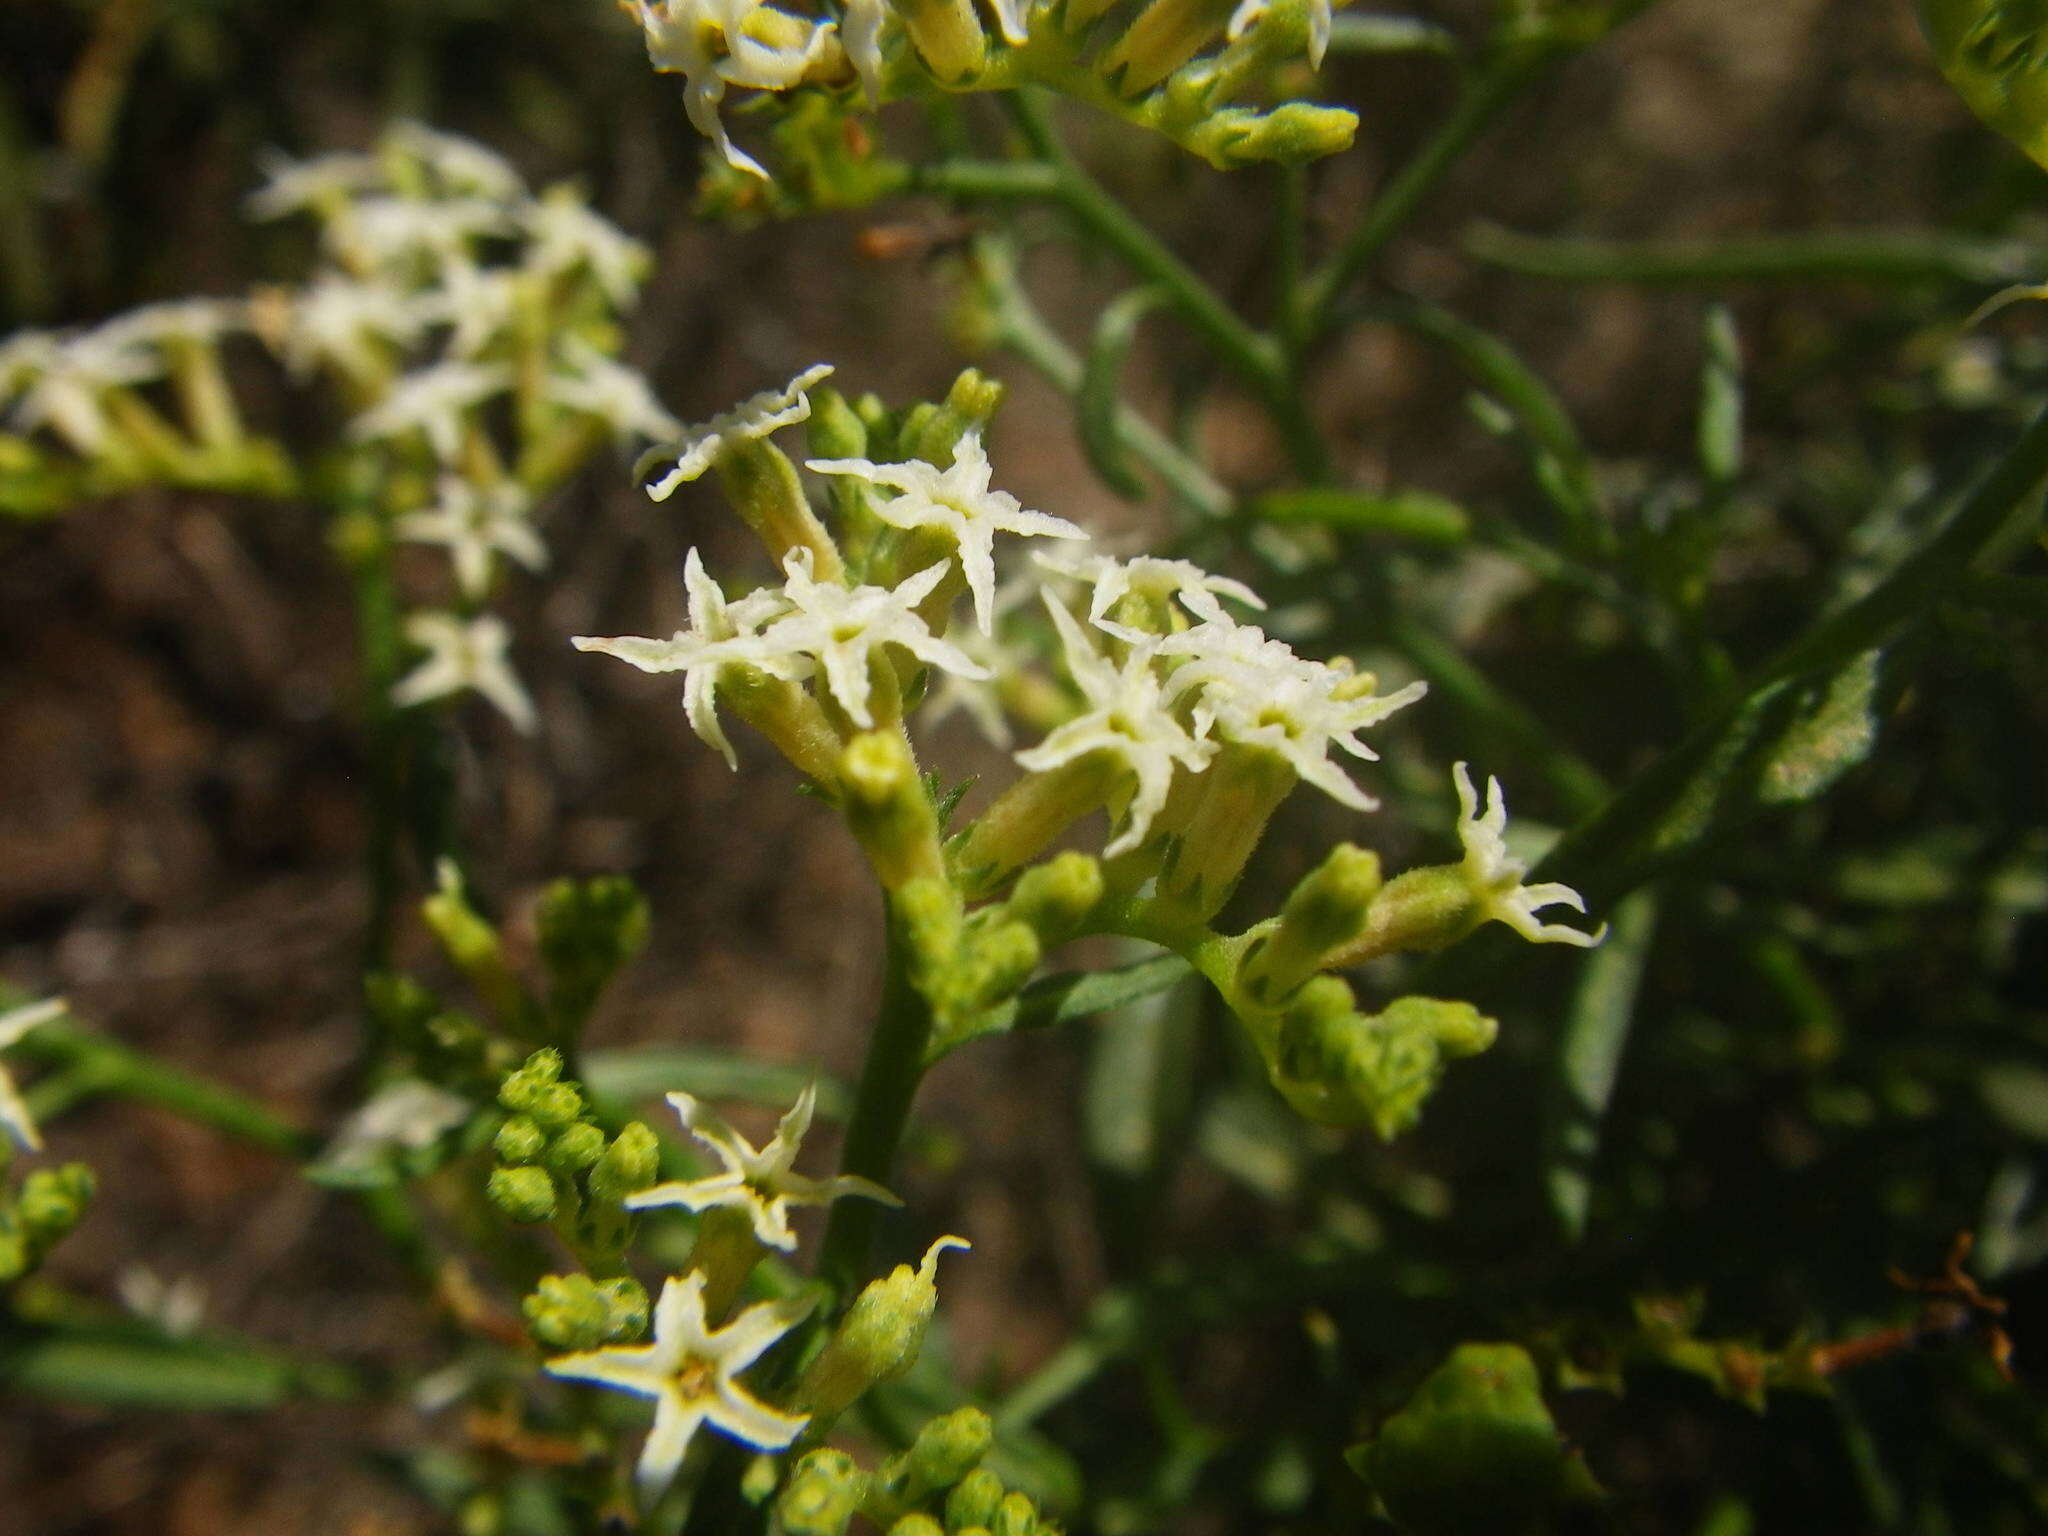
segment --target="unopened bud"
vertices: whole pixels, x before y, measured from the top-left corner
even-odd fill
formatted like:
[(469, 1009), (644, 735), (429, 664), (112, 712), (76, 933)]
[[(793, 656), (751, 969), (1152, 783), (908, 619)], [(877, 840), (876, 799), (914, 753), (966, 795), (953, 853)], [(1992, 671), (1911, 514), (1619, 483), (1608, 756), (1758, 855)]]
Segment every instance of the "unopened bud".
[(867, 1491), (869, 1478), (846, 1453), (831, 1449), (812, 1450), (799, 1461), (775, 1507), (777, 1536), (843, 1536)]
[(1298, 884), (1288, 898), (1275, 928), (1248, 954), (1242, 981), (1255, 997), (1266, 1003), (1283, 998), (1321, 965), (1326, 955), (1354, 941), (1365, 927), (1369, 906), (1382, 884), (1379, 859), (1372, 853), (1346, 843), (1334, 849), (1325, 862)]
[(992, 1523), (1007, 1491), (1000, 1478), (988, 1469), (978, 1468), (966, 1474), (953, 1488), (945, 1501), (946, 1522), (949, 1529), (957, 1532), (968, 1527), (987, 1527)]
[(987, 60), (987, 41), (971, 0), (901, 0), (895, 8), (920, 57), (940, 83), (954, 86), (980, 73)]
[(1352, 964), (1387, 953), (1439, 950), (1467, 936), (1486, 916), (1462, 865), (1431, 866), (1407, 871), (1382, 887), (1370, 904), (1363, 934), (1343, 951), (1343, 963)]
[(915, 1512), (903, 1516), (888, 1527), (889, 1536), (945, 1536), (944, 1528), (932, 1516), (919, 1512)]
[(944, 878), (935, 812), (900, 731), (870, 731), (855, 737), (847, 748), (840, 767), (848, 822), (885, 889), (895, 891), (921, 876)]
[(505, 960), (499, 935), (470, 905), (458, 867), (451, 859), (442, 859), (438, 867), (439, 888), (421, 903), (421, 914), (448, 954), (500, 1021), (508, 1023), (519, 1019), (524, 1011), (525, 995)]
[(588, 1188), (593, 1198), (614, 1204), (621, 1203), (628, 1196), (652, 1185), (659, 1175), (659, 1143), (653, 1131), (640, 1121), (632, 1121), (621, 1129), (588, 1175)]
[(486, 1194), (491, 1203), (512, 1221), (519, 1223), (538, 1223), (552, 1220), (557, 1211), (557, 1196), (553, 1180), (545, 1169), (535, 1166), (499, 1168), (491, 1174), (486, 1187)]
[(1009, 916), (1031, 927), (1043, 946), (1051, 947), (1072, 936), (1101, 902), (1104, 886), (1100, 861), (1077, 851), (1067, 851), (1020, 874), (1006, 907)]
[(41, 1169), (28, 1175), (20, 1185), (15, 1215), (27, 1234), (32, 1248), (46, 1248), (73, 1229), (82, 1218), (97, 1185), (92, 1169), (81, 1163), (69, 1163), (54, 1169)]
[(605, 1136), (597, 1126), (586, 1121), (577, 1121), (564, 1126), (550, 1141), (541, 1160), (549, 1169), (565, 1177), (595, 1166), (606, 1149)]
[(904, 1264), (866, 1286), (855, 1299), (830, 1340), (806, 1370), (796, 1396), (802, 1409), (828, 1416), (841, 1412), (872, 1385), (903, 1375), (913, 1366), (936, 1307), (936, 1266), (939, 1255), (948, 1248), (969, 1249), (969, 1243), (952, 1236), (934, 1241), (915, 1270)]
[(524, 1115), (515, 1115), (504, 1122), (494, 1138), (493, 1149), (500, 1161), (510, 1166), (537, 1162), (549, 1143), (546, 1134), (534, 1120)]
[(993, 1519), (988, 1523), (991, 1536), (1034, 1536), (1039, 1526), (1037, 1509), (1028, 1496), (1021, 1492), (1013, 1491), (1004, 1496)]
[(927, 1421), (909, 1448), (883, 1463), (875, 1475), (867, 1512), (879, 1522), (892, 1514), (899, 1514), (958, 1483), (978, 1466), (993, 1444), (993, 1424), (988, 1414), (970, 1405)]
[(630, 879), (605, 875), (585, 881), (561, 880), (549, 886), (535, 911), (540, 955), (550, 977), (550, 1006), (558, 1027), (571, 1028), (581, 1023), (597, 997), (621, 967), (645, 945), (649, 924), (647, 901)]

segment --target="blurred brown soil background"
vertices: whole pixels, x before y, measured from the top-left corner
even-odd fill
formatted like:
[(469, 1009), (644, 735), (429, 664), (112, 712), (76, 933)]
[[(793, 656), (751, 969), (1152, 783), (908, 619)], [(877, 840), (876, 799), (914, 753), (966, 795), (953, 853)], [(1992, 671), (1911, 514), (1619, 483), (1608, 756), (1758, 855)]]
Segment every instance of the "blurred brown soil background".
[[(61, 990), (97, 1026), (323, 1127), (338, 1117), (357, 1037), (355, 959), (365, 907), (349, 605), (314, 511), (191, 496), (137, 495), (0, 535), (0, 975), (39, 994)], [(428, 23), (438, 6), (229, 8), (211, 33), (198, 7), (14, 2), (0, 17), (0, 100), (19, 135), (0, 178), (41, 269), (11, 290), (19, 319), (80, 322), (126, 304), (290, 274), (292, 241), (239, 222), (256, 144), (311, 150), (364, 142), (394, 98), (506, 151), (536, 182), (584, 174), (602, 207), (660, 254), (630, 349), (680, 416), (695, 419), (820, 357), (894, 400), (938, 392), (961, 360), (943, 341), (944, 277), (916, 260), (878, 266), (855, 255), (856, 217), (733, 233), (693, 221), (679, 85), (647, 73), (629, 29), (602, 6), (469, 8)], [(1456, 237), (1474, 216), (1529, 230), (1644, 236), (1930, 224), (1960, 202), (1944, 166), (1971, 129), (1929, 66), (1904, 0), (1671, 0), (1616, 41), (1536, 88), (1390, 255), (1388, 279), (1504, 331), (1560, 387), (1603, 453), (1683, 452), (1692, 407), (1698, 296), (1548, 285), (1489, 274), (1461, 256)], [(508, 598), (544, 729), (525, 741), (479, 706), (465, 712), (466, 826), (490, 900), (517, 915), (554, 875), (628, 871), (653, 900), (655, 939), (603, 1008), (594, 1044), (695, 1040), (850, 1072), (876, 982), (875, 903), (847, 839), (756, 743), (736, 776), (687, 734), (673, 687), (571, 653), (570, 633), (660, 633), (679, 621), (681, 552), (700, 541), (714, 570), (745, 570), (748, 548), (703, 492), (656, 509), (602, 464), (548, 512), (554, 569)], [(435, 1356), (435, 1330), (348, 1200), (313, 1189), (282, 1164), (146, 1108), (103, 1102), (51, 1127), (52, 1152), (99, 1168), (102, 1196), (52, 1266), (62, 1283), (107, 1299), (131, 1266), (203, 1285), (209, 1322), (294, 1349), (392, 1369)], [(0, 1532), (263, 1536), (426, 1529), (363, 1455), (423, 1433), (414, 1416), (310, 1408), (267, 1419), (113, 1415), (17, 1400), (0, 1404)], [(958, 1153), (904, 1175), (917, 1232), (971, 1234), (975, 1257), (947, 1270), (944, 1304), (963, 1361), (1004, 1380), (1046, 1355), (1102, 1282), (1072, 1123), (1074, 1045), (1041, 1037), (963, 1053), (932, 1079), (922, 1108)], [(1485, 497), (1515, 473), (1469, 426), (1449, 370), (1383, 331), (1363, 331), (1325, 365), (1316, 394), (1355, 479)], [(1225, 178), (1076, 117), (1074, 129), (1171, 242), (1254, 306), (1264, 295), (1264, 178)], [(1327, 96), (1361, 108), (1360, 146), (1316, 173), (1315, 209), (1326, 231), (1341, 227), (1428, 130), (1449, 97), (1440, 66), (1410, 60), (1336, 64)], [(1098, 524), (1133, 522), (1084, 471), (1062, 403), (1008, 358), (982, 359), (1016, 386), (992, 444), (999, 480), (1027, 503)], [(1740, 299), (1750, 344), (1764, 350), (1856, 313), (1859, 295), (1788, 292)], [(1199, 1250), (1238, 1242), (1246, 1215), (1215, 1190), (1179, 1190), (1186, 1241)], [(1257, 480), (1272, 451), (1223, 399), (1205, 425), (1227, 474)], [(1056, 317), (1085, 318), (1119, 274), (1082, 262), (1044, 288)], [(961, 769), (988, 761), (952, 726), (934, 760)], [(1429, 10), (1476, 31), (1477, 3)], [(431, 976), (435, 961), (414, 934), (407, 959)]]

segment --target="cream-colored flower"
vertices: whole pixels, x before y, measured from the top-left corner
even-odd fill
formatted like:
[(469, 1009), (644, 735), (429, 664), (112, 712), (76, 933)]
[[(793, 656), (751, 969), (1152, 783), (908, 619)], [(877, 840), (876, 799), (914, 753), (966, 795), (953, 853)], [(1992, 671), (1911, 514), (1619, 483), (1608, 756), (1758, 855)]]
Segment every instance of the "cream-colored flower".
[[(26, 1151), (40, 1151), (43, 1144), (39, 1133), (18, 1090), (4, 1068), (0, 1068), (0, 1128)], [(32, 1030), (66, 1015), (69, 1006), (63, 998), (53, 998), (0, 1012), (0, 1049), (14, 1045)]]
[(842, 46), (860, 81), (869, 107), (879, 106), (882, 85), (883, 57), (883, 32), (894, 14), (885, 0), (846, 0), (840, 31)]
[(508, 480), (482, 487), (450, 474), (440, 480), (438, 499), (431, 507), (399, 517), (393, 530), (401, 540), (442, 545), (448, 550), (461, 592), (473, 598), (482, 596), (490, 587), (495, 557), (502, 554), (535, 574), (547, 567), (547, 549), (530, 522), (531, 500), (522, 486)]
[(548, 399), (566, 408), (599, 419), (615, 439), (671, 439), (684, 431), (682, 424), (658, 402), (643, 374), (609, 357), (579, 338), (571, 338), (567, 344), (565, 366), (550, 372), (543, 388)]
[(466, 196), (502, 202), (524, 198), (525, 181), (506, 159), (480, 142), (408, 119), (393, 125), (383, 136), (383, 144), (404, 153), (431, 173), (442, 195)]
[(832, 365), (820, 363), (805, 369), (781, 389), (760, 392), (706, 422), (686, 428), (677, 441), (644, 455), (638, 471), (643, 481), (652, 465), (671, 458), (674, 466), (646, 489), (652, 500), (663, 501), (680, 485), (694, 480), (712, 468), (721, 456), (747, 443), (767, 437), (780, 428), (807, 420), (811, 409), (806, 391), (834, 372)]
[(146, 304), (116, 315), (98, 327), (95, 334), (112, 347), (159, 347), (182, 343), (211, 344), (225, 335), (249, 329), (250, 308), (246, 300), (225, 298), (190, 298)]
[(351, 422), (349, 436), (359, 442), (398, 438), (417, 432), (424, 436), (437, 458), (444, 464), (457, 460), (471, 415), (482, 403), (512, 387), (513, 377), (506, 367), (454, 360), (441, 362), (399, 378), (384, 399)]
[(114, 430), (106, 414), (104, 399), (109, 390), (156, 379), (166, 366), (157, 351), (105, 327), (70, 335), (34, 331), (19, 333), (0, 346), (0, 400), (15, 396), (11, 425), (22, 434), (47, 426), (83, 454), (96, 454), (106, 450)]
[(587, 272), (610, 303), (622, 309), (632, 303), (650, 260), (649, 249), (590, 208), (572, 186), (563, 185), (550, 188), (539, 200), (527, 204), (519, 214), (529, 242), (522, 262), (528, 270), (550, 278), (580, 270)]
[(665, 641), (639, 637), (575, 637), (572, 643), (580, 650), (611, 655), (649, 673), (684, 672), (684, 707), (693, 731), (722, 754), (732, 769), (739, 769), (736, 754), (716, 714), (716, 691), (722, 669), (734, 665), (748, 665), (792, 681), (808, 677), (814, 668), (808, 658), (778, 652), (760, 641), (759, 628), (790, 610), (781, 593), (769, 588), (728, 603), (721, 588), (707, 573), (694, 546), (686, 554), (685, 575), (690, 626)]
[(1509, 852), (1505, 841), (1506, 813), (1499, 779), (1489, 776), (1486, 805), (1483, 814), (1466, 763), (1458, 762), (1453, 771), (1462, 814), (1457, 831), (1464, 849), (1464, 874), (1487, 919), (1501, 921), (1530, 942), (1560, 942), (1585, 948), (1598, 944), (1605, 936), (1605, 926), (1590, 934), (1559, 923), (1544, 923), (1534, 915), (1545, 906), (1564, 905), (1584, 914), (1584, 899), (1572, 888), (1561, 883), (1520, 884), (1528, 866)]
[(435, 272), (453, 262), (468, 261), (477, 243), (513, 232), (510, 213), (497, 201), (478, 197), (453, 197), (430, 200), (376, 195), (355, 202), (346, 216), (327, 226), (327, 241), (338, 256), (356, 270), (411, 271), (416, 264)]
[(628, 0), (627, 9), (640, 22), (651, 64), (656, 71), (685, 75), (685, 111), (698, 131), (711, 139), (730, 166), (766, 180), (766, 170), (731, 143), (717, 111), (727, 86), (777, 91), (795, 86), (818, 57), (834, 31), (831, 23), (813, 23), (766, 5), (763, 0)]
[(1378, 807), (1328, 755), (1333, 746), (1362, 760), (1378, 757), (1356, 734), (1424, 696), (1428, 685), (1418, 681), (1390, 695), (1378, 696), (1372, 679), (1347, 669), (1298, 657), (1284, 642), (1266, 637), (1259, 628), (1212, 620), (1157, 641), (1159, 655), (1188, 657), (1171, 675), (1167, 693), (1176, 703), (1194, 692), (1195, 732), (1267, 750), (1283, 758), (1300, 778), (1356, 810)]
[(994, 584), (993, 538), (998, 533), (1086, 540), (1087, 532), (1063, 518), (1024, 509), (1014, 497), (990, 487), (991, 468), (977, 431), (968, 431), (956, 446), (952, 464), (944, 470), (919, 460), (881, 465), (865, 459), (810, 460), (807, 466), (815, 472), (852, 477), (899, 494), (874, 502), (877, 517), (894, 527), (909, 530), (933, 528), (952, 538), (974, 602), (978, 626), (985, 635), (992, 632)]
[(1103, 851), (1110, 858), (1140, 846), (1165, 801), (1177, 766), (1196, 773), (1205, 768), (1217, 750), (1214, 743), (1199, 739), (1175, 714), (1156, 672), (1152, 645), (1136, 644), (1120, 666), (1096, 653), (1080, 623), (1049, 593), (1045, 601), (1062, 639), (1068, 671), (1086, 699), (1087, 710), (1053, 730), (1040, 745), (1015, 756), (1019, 765), (1038, 773), (1101, 751), (1119, 758), (1135, 778), (1135, 788), (1123, 817), (1122, 831)]
[(721, 1172), (695, 1180), (664, 1183), (628, 1196), (623, 1204), (633, 1210), (679, 1205), (694, 1212), (727, 1207), (747, 1214), (756, 1237), (764, 1245), (792, 1252), (798, 1244), (789, 1220), (790, 1205), (826, 1206), (840, 1198), (859, 1197), (898, 1207), (902, 1202), (880, 1185), (858, 1176), (842, 1175), (820, 1180), (795, 1173), (792, 1168), (815, 1111), (815, 1084), (807, 1085), (779, 1124), (773, 1139), (758, 1150), (718, 1115), (688, 1093), (675, 1092), (667, 1096), (687, 1130), (723, 1164)]
[(521, 305), (528, 286), (527, 274), (516, 268), (480, 266), (464, 255), (445, 261), (438, 271), (439, 285), (422, 293), (420, 302), (435, 324), (449, 327), (444, 353), (448, 358), (474, 360), (512, 337), (519, 327)]
[(639, 1459), (637, 1474), (643, 1497), (651, 1498), (671, 1483), (698, 1429), (706, 1425), (756, 1450), (775, 1451), (790, 1446), (808, 1423), (808, 1417), (786, 1414), (761, 1403), (735, 1379), (810, 1312), (812, 1300), (766, 1302), (747, 1308), (723, 1328), (711, 1329), (705, 1314), (703, 1273), (668, 1279), (654, 1308), (652, 1342), (639, 1346), (616, 1346), (558, 1357), (546, 1363), (548, 1373), (651, 1399), (656, 1405), (654, 1422)]
[(1138, 643), (1155, 635), (1119, 622), (1112, 617), (1119, 603), (1128, 595), (1160, 604), (1176, 596), (1198, 619), (1213, 623), (1228, 616), (1215, 599), (1224, 596), (1259, 611), (1267, 605), (1250, 587), (1230, 578), (1214, 575), (1188, 561), (1146, 556), (1122, 559), (1100, 554), (1065, 555), (1051, 552), (1034, 554), (1034, 561), (1044, 569), (1088, 584), (1091, 589), (1087, 618), (1092, 625), (1128, 643)]
[(272, 150), (259, 157), (266, 184), (246, 198), (244, 206), (252, 219), (270, 220), (302, 211), (322, 212), (339, 199), (348, 199), (383, 182), (384, 171), (374, 156), (358, 153), (331, 153), (299, 161)]
[(424, 612), (407, 617), (404, 628), (407, 640), (428, 652), (427, 657), (393, 687), (392, 701), (405, 708), (473, 689), (499, 709), (522, 733), (530, 733), (538, 722), (533, 702), (509, 665), (510, 631), (501, 618), (487, 614), (465, 620), (449, 612)]
[(262, 330), (293, 372), (301, 375), (332, 365), (356, 380), (380, 377), (391, 365), (393, 351), (414, 344), (432, 322), (432, 299), (414, 295), (385, 280), (357, 280), (330, 271), (286, 298), (279, 320), (268, 322), (267, 317), (281, 313), (274, 298), (259, 302), (257, 312)]
[(784, 595), (790, 611), (763, 630), (761, 641), (776, 653), (809, 656), (822, 670), (825, 687), (849, 717), (863, 729), (872, 728), (870, 658), (878, 646), (899, 645), (919, 660), (952, 674), (983, 679), (990, 674), (956, 645), (933, 634), (915, 608), (941, 581), (950, 562), (941, 561), (911, 576), (893, 589), (868, 585), (852, 587), (814, 580), (812, 551), (800, 547), (786, 555)]

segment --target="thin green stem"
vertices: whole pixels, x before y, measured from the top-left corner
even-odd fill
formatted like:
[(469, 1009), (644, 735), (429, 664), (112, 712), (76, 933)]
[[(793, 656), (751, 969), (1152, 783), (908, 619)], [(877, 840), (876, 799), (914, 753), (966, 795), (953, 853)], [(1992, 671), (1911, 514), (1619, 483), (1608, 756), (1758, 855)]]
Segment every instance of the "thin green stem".
[(2022, 242), (1984, 242), (1937, 232), (1839, 230), (1702, 241), (1614, 242), (1590, 239), (1535, 237), (1483, 222), (1466, 232), (1462, 245), (1473, 258), (1523, 274), (1562, 280), (1715, 285), (1745, 281), (1828, 281), (2010, 283), (2037, 276), (2038, 249)]
[[(907, 947), (894, 911), (888, 915), (884, 978), (880, 1004), (847, 1125), (840, 1163), (840, 1172), (887, 1184), (892, 1177), (895, 1159), (921, 1078), (934, 1019), (929, 1004), (911, 980)], [(843, 1301), (849, 1300), (866, 1278), (880, 1207), (870, 1200), (839, 1200), (832, 1208), (821, 1249), (819, 1272)]]

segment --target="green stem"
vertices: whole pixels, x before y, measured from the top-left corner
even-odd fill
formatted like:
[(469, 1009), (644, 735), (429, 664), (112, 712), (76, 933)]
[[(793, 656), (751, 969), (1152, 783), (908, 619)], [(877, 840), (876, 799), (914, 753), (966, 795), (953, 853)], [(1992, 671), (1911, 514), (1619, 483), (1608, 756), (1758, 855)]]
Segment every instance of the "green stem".
[(1464, 249), (1474, 258), (1526, 275), (1563, 280), (1717, 285), (1743, 281), (1829, 281), (2011, 283), (2038, 276), (2035, 249), (2021, 242), (1982, 242), (1945, 234), (1913, 231), (1826, 231), (1704, 241), (1626, 242), (1530, 236), (1495, 225), (1479, 224), (1465, 234)]
[(366, 858), (370, 908), (364, 935), (364, 971), (367, 975), (389, 968), (393, 918), (399, 883), (399, 847), (402, 834), (402, 723), (390, 695), (400, 673), (403, 651), (387, 518), (366, 507), (355, 514), (375, 519), (375, 539), (352, 562), (365, 745), (370, 758), (367, 791), (370, 826)]
[[(887, 1185), (920, 1081), (933, 1022), (930, 1006), (911, 980), (907, 945), (893, 909), (888, 917), (882, 998), (848, 1120), (839, 1171)], [(882, 1208), (871, 1200), (847, 1199), (833, 1204), (822, 1245), (819, 1272), (842, 1300), (849, 1300), (867, 1275), (873, 1238)]]

